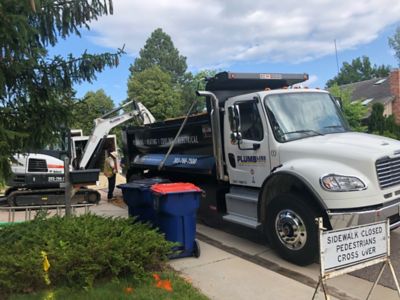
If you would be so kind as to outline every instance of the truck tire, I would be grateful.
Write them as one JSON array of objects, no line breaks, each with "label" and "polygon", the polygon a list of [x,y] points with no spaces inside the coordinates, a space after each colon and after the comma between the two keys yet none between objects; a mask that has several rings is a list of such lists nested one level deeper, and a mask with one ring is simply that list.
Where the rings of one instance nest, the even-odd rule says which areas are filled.
[{"label": "truck tire", "polygon": [[313,263],[317,256],[318,252],[318,230],[314,219],[318,217],[318,214],[314,208],[306,202],[302,196],[290,194],[282,194],[274,198],[268,208],[267,215],[267,219],[265,224],[267,237],[271,245],[281,257],[298,265],[307,265]]}]

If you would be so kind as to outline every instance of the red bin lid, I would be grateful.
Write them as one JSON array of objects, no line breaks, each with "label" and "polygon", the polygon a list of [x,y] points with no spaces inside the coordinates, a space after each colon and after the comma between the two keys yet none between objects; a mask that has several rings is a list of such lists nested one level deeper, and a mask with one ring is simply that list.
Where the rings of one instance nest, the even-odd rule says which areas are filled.
[{"label": "red bin lid", "polygon": [[191,183],[161,183],[159,184],[155,184],[151,186],[151,190],[154,192],[161,194],[181,193],[184,192],[202,192],[202,190],[198,187]]}]

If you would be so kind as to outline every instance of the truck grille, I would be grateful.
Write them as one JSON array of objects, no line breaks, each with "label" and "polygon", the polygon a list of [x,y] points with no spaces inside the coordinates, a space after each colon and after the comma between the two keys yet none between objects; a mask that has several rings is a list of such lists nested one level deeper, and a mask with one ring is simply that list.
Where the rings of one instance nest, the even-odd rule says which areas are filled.
[{"label": "truck grille", "polygon": [[382,189],[386,188],[400,184],[400,157],[395,157],[397,158],[383,158],[376,161],[376,169],[379,182],[380,185]]},{"label": "truck grille", "polygon": [[28,172],[48,172],[46,160],[42,159],[31,159],[33,158],[29,159],[28,168]]}]

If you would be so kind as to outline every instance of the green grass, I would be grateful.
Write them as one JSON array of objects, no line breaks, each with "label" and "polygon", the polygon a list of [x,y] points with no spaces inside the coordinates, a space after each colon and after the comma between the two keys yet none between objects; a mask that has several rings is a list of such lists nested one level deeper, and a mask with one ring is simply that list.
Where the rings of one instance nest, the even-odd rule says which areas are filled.
[{"label": "green grass", "polygon": [[[155,280],[149,274],[147,278],[139,281],[126,279],[114,280],[110,282],[96,284],[93,288],[86,290],[80,290],[68,288],[59,288],[34,294],[16,295],[12,296],[9,300],[71,300],[89,300],[93,299],[98,300],[115,300],[134,299],[151,300],[174,299],[179,300],[183,299],[188,300],[204,300],[208,299],[186,281],[173,272],[163,272],[160,276],[162,280],[170,280],[173,291],[169,292],[156,286]],[[126,289],[130,287],[134,291],[130,292]]]}]

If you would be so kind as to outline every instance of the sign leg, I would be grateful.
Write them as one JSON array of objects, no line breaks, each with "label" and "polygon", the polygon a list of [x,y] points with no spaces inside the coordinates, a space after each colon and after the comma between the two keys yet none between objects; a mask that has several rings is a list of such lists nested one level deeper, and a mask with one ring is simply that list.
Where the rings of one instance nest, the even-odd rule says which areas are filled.
[{"label": "sign leg", "polygon": [[330,300],[330,297],[328,293],[327,293],[325,280],[323,278],[321,283],[322,285],[322,287],[324,292],[325,300]]},{"label": "sign leg", "polygon": [[316,295],[317,295],[319,287],[321,283],[321,278],[320,278],[316,287],[313,295],[312,300],[314,300]]},{"label": "sign leg", "polygon": [[388,262],[392,275],[396,285],[397,291],[400,298],[400,289],[399,285],[394,269],[390,259],[389,258]]},{"label": "sign leg", "polygon": [[366,300],[370,299],[370,297],[372,293],[372,292],[376,286],[379,281],[381,277],[381,275],[382,275],[387,263],[387,262],[388,261],[384,262],[382,266],[378,276],[373,285],[367,296]]}]

